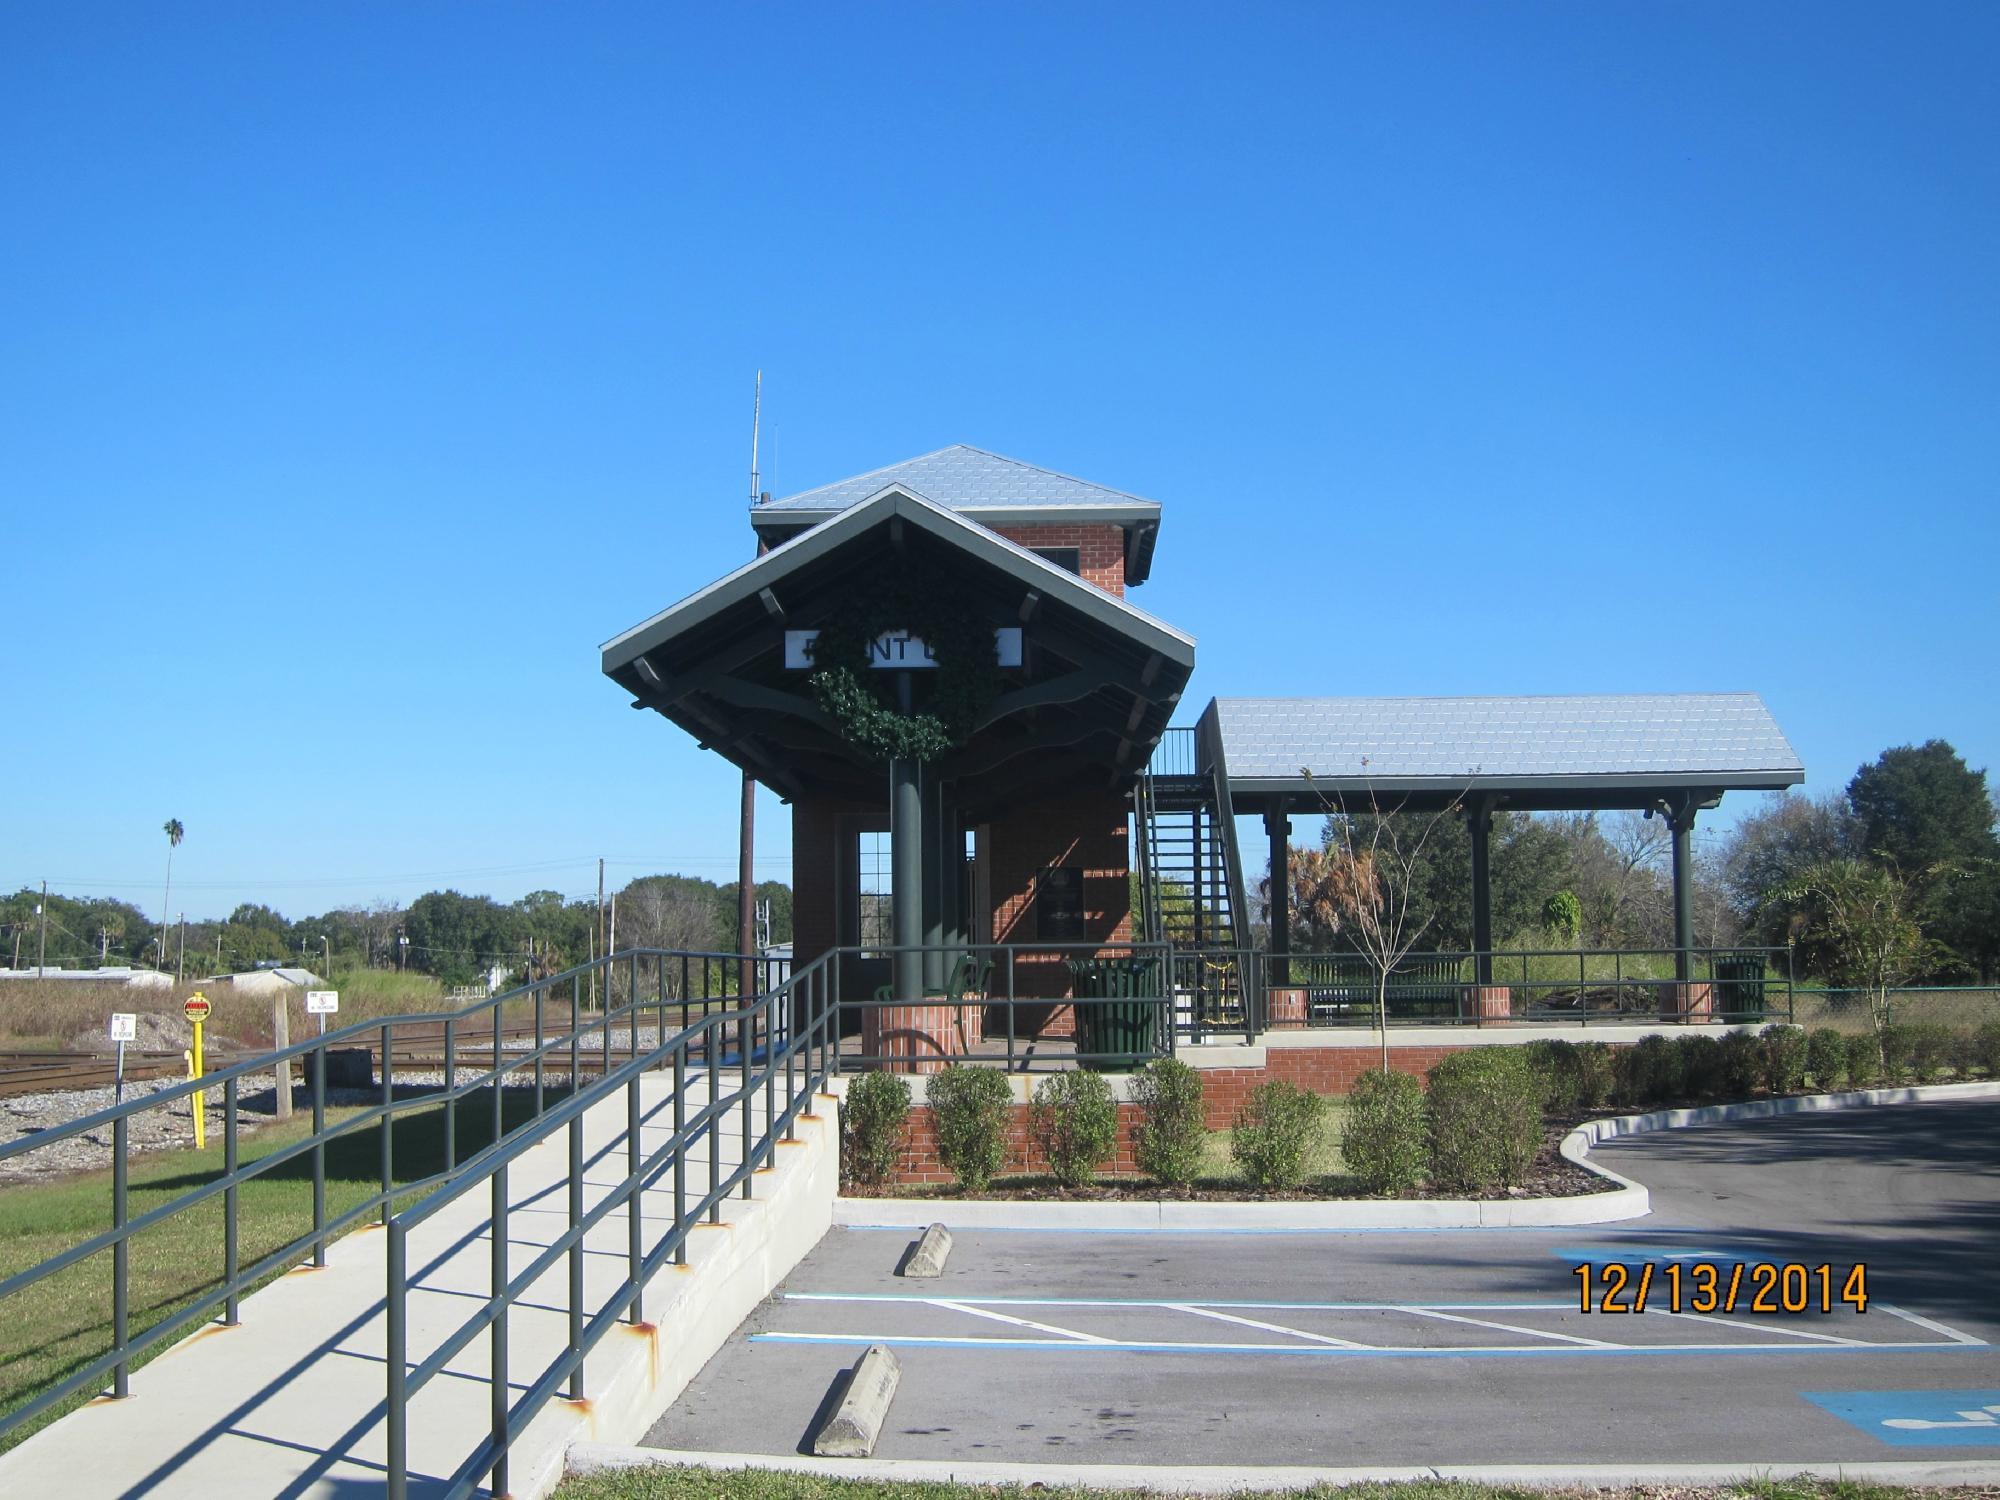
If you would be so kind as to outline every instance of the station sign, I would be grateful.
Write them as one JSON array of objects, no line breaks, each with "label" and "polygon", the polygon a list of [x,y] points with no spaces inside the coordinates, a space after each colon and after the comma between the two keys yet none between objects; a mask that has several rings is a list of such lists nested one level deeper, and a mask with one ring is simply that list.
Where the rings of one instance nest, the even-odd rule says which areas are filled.
[{"label": "station sign", "polygon": [[[924,641],[906,631],[884,632],[873,642],[869,652],[869,667],[885,670],[935,669],[937,662]],[[815,630],[786,630],[785,634],[785,667],[800,670],[813,668],[812,650],[819,632]],[[997,627],[994,632],[998,664],[1002,668],[1019,668],[1023,660],[1023,630],[1019,627]]]}]

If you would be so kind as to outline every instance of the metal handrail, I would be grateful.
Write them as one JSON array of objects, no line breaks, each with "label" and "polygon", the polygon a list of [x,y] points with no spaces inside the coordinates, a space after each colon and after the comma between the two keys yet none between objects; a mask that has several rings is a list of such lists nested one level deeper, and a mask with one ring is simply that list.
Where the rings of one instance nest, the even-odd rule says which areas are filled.
[{"label": "metal handrail", "polygon": [[[1709,1007],[1702,1015],[1720,1019],[1732,1015],[1790,1019],[1794,1013],[1795,980],[1788,948],[1733,944],[1710,948],[1473,950],[1411,952],[1389,970],[1388,998],[1408,1002],[1412,991],[1436,992],[1425,1004],[1451,1012],[1408,1020],[1390,1016],[1389,1024],[1465,1024],[1490,1019],[1468,1003],[1474,988],[1504,989],[1538,996],[1543,1014],[1510,1014],[1511,1020],[1589,1023],[1595,1019],[1616,1023],[1634,1013],[1626,1009],[1566,1012],[1549,1009],[1553,999],[1608,991],[1621,1002],[1625,996],[1658,992],[1661,986],[1703,985],[1710,987]],[[1321,992],[1368,985],[1370,1002],[1379,967],[1368,954],[1357,951],[1294,953],[1289,956],[1291,988]],[[1729,1008],[1715,991],[1723,986],[1755,988],[1759,1001],[1754,1007]],[[1630,970],[1636,960],[1658,960],[1661,967],[1683,960],[1688,963],[1690,979]],[[1761,971],[1753,976],[1731,975],[1725,968],[1731,963],[1755,963]],[[1327,964],[1355,969],[1355,978],[1322,976]],[[1346,1023],[1374,1025],[1373,1010]],[[1475,976],[1486,966],[1492,978],[1483,984]]]},{"label": "metal handrail", "polygon": [[[0,1281],[0,1310],[9,1297],[107,1250],[114,1260],[111,1347],[0,1419],[0,1437],[34,1420],[56,1405],[111,1378],[114,1397],[129,1396],[129,1374],[136,1359],[222,1308],[225,1326],[238,1324],[242,1293],[310,1252],[314,1266],[324,1266],[327,1245],[351,1225],[375,1214],[388,1221],[390,1200],[435,1187],[533,1127],[547,1111],[547,1058],[565,1046],[571,1090],[585,1065],[582,1038],[600,1035],[588,1065],[611,1072],[613,1027],[625,1018],[633,1052],[645,1012],[657,1012],[662,1037],[668,1009],[715,1006],[746,963],[768,976],[790,960],[683,950],[633,949],[587,962],[460,1009],[371,1018],[131,1099],[0,1147],[0,1162],[108,1128],[112,1135],[111,1227]],[[130,1122],[134,1116],[219,1087],[223,1090],[223,1171],[139,1216],[129,1215]],[[222,1279],[135,1337],[129,1328],[129,1244],[138,1235],[221,1194],[225,1199]],[[312,1228],[245,1268],[237,1248],[240,1186],[305,1156],[313,1159]],[[263,1078],[307,1058],[313,1132],[244,1166],[238,1159],[239,1085],[245,1077]],[[379,1100],[329,1127],[326,1121],[326,1056],[330,1050],[380,1035],[383,1056]],[[381,1181],[377,1191],[330,1219],[324,1194],[327,1145],[380,1125]],[[420,1180],[398,1183],[394,1177],[394,1122],[397,1117],[443,1106],[446,1167]],[[397,1028],[443,1026],[444,1083],[436,1090],[395,1097],[393,1047]],[[493,1141],[465,1162],[457,1157],[456,1121],[458,1102],[491,1087]],[[491,1011],[492,1065],[461,1082],[456,1058],[460,1029],[483,1023]],[[533,1071],[534,1117],[509,1132],[504,1125],[504,1086],[525,1068]],[[505,1009],[522,1002],[535,1007],[535,1045],[510,1051],[503,1043]],[[568,1029],[550,1037],[546,998],[566,986],[571,990]],[[587,1018],[580,1005],[584,980],[603,974],[605,1006]],[[656,981],[654,995],[641,998],[637,979],[648,961]],[[681,969],[680,996],[666,997],[668,964]],[[612,1006],[613,978],[626,980],[627,1001]],[[695,964],[700,964],[702,996],[688,994]]]},{"label": "metal handrail", "polygon": [[[1068,1006],[1107,1011],[1114,1007],[1151,1002],[1158,1011],[1149,1056],[1170,1056],[1175,1035],[1172,971],[1177,951],[1166,941],[1075,941],[845,946],[825,951],[815,962],[830,964],[836,1012],[865,1018],[871,1012],[916,1005],[937,1006],[963,1013],[976,1007],[1000,1011],[1005,1023],[1004,1051],[990,1060],[1010,1071],[1027,1070],[1036,1062],[1023,1048],[1015,1014],[1020,1007]],[[854,997],[841,993],[842,960],[892,958],[900,953],[936,956],[947,971],[960,955],[993,959],[995,971],[991,991],[969,999],[940,992],[918,996]],[[1091,995],[1022,993],[1020,967],[1042,959],[1043,970],[1071,957],[1113,960],[1123,958],[1154,963],[1159,978],[1156,992],[1135,995]],[[834,1069],[907,1066],[922,1059],[899,1052],[870,1053],[864,1047],[859,1053],[835,1053]],[[1050,1056],[1052,1065],[1108,1063],[1136,1055],[1128,1049],[1085,1050],[1079,1037],[1076,1050]],[[964,1060],[983,1060],[971,1050],[953,1048],[950,1056]]]},{"label": "metal handrail", "polygon": [[[721,1203],[738,1189],[751,1199],[759,1162],[769,1167],[779,1139],[794,1140],[796,1122],[830,1070],[838,1042],[832,976],[837,955],[828,953],[746,1003],[704,1017],[581,1089],[469,1163],[387,1222],[387,1484],[391,1500],[407,1497],[410,1401],[481,1333],[489,1334],[490,1430],[446,1483],[447,1497],[472,1494],[483,1474],[495,1495],[507,1492],[510,1446],[543,1406],[559,1394],[581,1401],[584,1363],[589,1352],[618,1323],[642,1324],[645,1287],[669,1259],[685,1265],[687,1236],[703,1217],[718,1223]],[[408,1233],[484,1183],[490,1194],[491,1270],[486,1301],[414,1367],[408,1352]],[[568,1225],[519,1273],[508,1266],[508,1169],[513,1162],[562,1130],[568,1136]],[[507,1312],[536,1280],[567,1259],[569,1332],[565,1350],[513,1401]],[[583,1127],[588,1112],[623,1092],[626,1098],[627,1175],[587,1211],[583,1206]],[[622,1207],[629,1223],[625,1278],[595,1316],[583,1311],[583,1260],[587,1234]],[[650,1154],[641,1149],[641,1080],[664,1066],[672,1066],[673,1130]],[[646,1252],[637,1200],[671,1170],[675,1181],[673,1222],[659,1245]],[[708,1157],[708,1191],[688,1203],[687,1148],[705,1139]],[[734,1110],[742,1157],[731,1173],[720,1171],[721,1122]],[[705,1102],[691,1114],[687,1108],[690,1057],[698,1047],[708,1086]],[[722,1044],[733,1029],[737,1058],[735,1086],[725,1094]],[[760,1092],[765,1106],[762,1133],[753,1130],[753,1108]],[[760,1027],[765,1040],[762,1065],[752,1069]],[[781,1069],[785,1079],[782,1105],[775,1095]]]}]

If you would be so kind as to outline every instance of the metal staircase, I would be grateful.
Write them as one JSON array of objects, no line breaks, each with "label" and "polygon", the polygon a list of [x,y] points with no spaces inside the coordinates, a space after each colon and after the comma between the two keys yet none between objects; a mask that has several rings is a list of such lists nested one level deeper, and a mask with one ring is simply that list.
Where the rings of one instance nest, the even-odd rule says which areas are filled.
[{"label": "metal staircase", "polygon": [[1172,944],[1177,1020],[1197,1036],[1205,1029],[1243,1027],[1251,1020],[1247,1007],[1256,987],[1244,973],[1249,945],[1238,917],[1244,910],[1242,878],[1226,774],[1216,758],[1202,754],[1193,729],[1169,729],[1134,789],[1136,842],[1140,875],[1138,925],[1143,940]]}]

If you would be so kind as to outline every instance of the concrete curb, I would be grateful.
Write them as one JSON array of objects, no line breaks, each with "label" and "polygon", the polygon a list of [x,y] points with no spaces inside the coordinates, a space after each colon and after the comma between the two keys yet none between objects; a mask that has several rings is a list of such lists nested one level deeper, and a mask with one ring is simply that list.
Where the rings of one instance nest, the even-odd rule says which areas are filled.
[{"label": "concrete curb", "polygon": [[869,1346],[853,1368],[835,1411],[814,1439],[814,1455],[851,1459],[871,1457],[900,1381],[900,1365],[890,1349],[878,1344]]},{"label": "concrete curb", "polygon": [[832,1223],[849,1228],[923,1228],[943,1215],[957,1229],[1088,1230],[1103,1232],[1277,1232],[1565,1227],[1634,1219],[1651,1212],[1647,1187],[1589,1158],[1590,1147],[1602,1141],[1661,1130],[1829,1110],[2000,1096],[2000,1081],[1873,1090],[1661,1111],[1590,1121],[1567,1133],[1559,1148],[1565,1158],[1614,1184],[1610,1191],[1567,1198],[1483,1200],[1358,1200],[1333,1202],[1215,1203],[1185,1202],[1063,1203],[838,1197]]},{"label": "concrete curb", "polygon": [[1916,1486],[1989,1486],[2000,1482],[2000,1460],[1948,1462],[1785,1463],[1678,1465],[1504,1465],[1407,1468],[1353,1468],[1068,1464],[895,1460],[825,1460],[793,1455],[733,1454],[635,1448],[585,1442],[571,1446],[570,1474],[577,1475],[635,1467],[686,1467],[720,1471],[762,1469],[870,1481],[925,1481],[1026,1487],[1031,1484],[1192,1494],[1241,1493],[1375,1482],[1454,1480],[1529,1487],[1566,1488],[1636,1485],[1717,1485],[1741,1480],[1806,1477]]}]

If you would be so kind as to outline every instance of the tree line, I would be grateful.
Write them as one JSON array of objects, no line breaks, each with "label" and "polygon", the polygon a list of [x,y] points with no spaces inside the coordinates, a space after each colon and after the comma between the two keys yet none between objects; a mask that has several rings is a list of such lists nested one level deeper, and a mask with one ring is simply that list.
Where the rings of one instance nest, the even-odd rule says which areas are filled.
[{"label": "tree line", "polygon": [[[516,979],[543,977],[594,957],[612,922],[612,896],[601,913],[595,896],[571,899],[556,891],[539,890],[510,903],[445,889],[426,893],[405,906],[384,900],[290,920],[271,906],[243,902],[227,916],[164,926],[124,900],[50,893],[47,899],[46,962],[50,967],[83,968],[137,964],[198,976],[291,963],[318,972],[400,968],[434,976],[448,986],[470,986],[498,967]],[[616,946],[734,953],[737,949],[737,883],[717,884],[697,877],[655,874],[635,879],[615,894]],[[0,900],[0,951],[12,968],[34,967],[44,936],[40,890],[28,886]],[[792,935],[792,892],[784,882],[760,882],[755,898],[770,905],[769,942],[788,943]]]},{"label": "tree line", "polygon": [[[1719,841],[1697,841],[1691,883],[1697,945],[1794,946],[1804,975],[1855,983],[1857,921],[1863,909],[1879,914],[1862,943],[1894,948],[1898,983],[1990,983],[2000,967],[2000,814],[1984,770],[1972,769],[1948,742],[1889,748],[1858,770],[1845,789],[1815,797],[1786,793],[1747,815]],[[1496,814],[1489,847],[1494,940],[1504,948],[1664,949],[1672,946],[1671,834],[1663,818],[1634,813],[1501,814]],[[1353,850],[1369,848],[1369,815],[1334,815],[1320,847],[1292,850],[1290,886],[1295,950],[1353,948]],[[1431,827],[1408,863],[1408,920],[1426,951],[1466,951],[1472,946],[1471,837],[1465,818],[1453,816]],[[1258,894],[1268,904],[1268,875]]]}]

